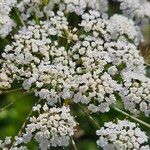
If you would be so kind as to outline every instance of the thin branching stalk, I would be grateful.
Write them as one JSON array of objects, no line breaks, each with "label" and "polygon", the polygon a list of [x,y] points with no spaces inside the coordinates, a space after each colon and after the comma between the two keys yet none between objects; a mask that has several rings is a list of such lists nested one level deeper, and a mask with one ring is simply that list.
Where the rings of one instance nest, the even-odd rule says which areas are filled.
[{"label": "thin branching stalk", "polygon": [[22,90],[21,88],[16,88],[18,89],[12,89],[1,91],[0,90],[0,94],[5,94],[14,92]]},{"label": "thin branching stalk", "polygon": [[37,25],[40,25],[40,22],[38,16],[36,14],[35,12],[34,19]]},{"label": "thin branching stalk", "polygon": [[47,5],[48,1],[49,0],[42,0],[42,3],[45,7]]},{"label": "thin branching stalk", "polygon": [[96,120],[95,122],[95,120],[88,112],[84,107],[79,104],[78,104],[84,113],[91,121],[95,126],[95,127],[99,129],[100,127],[100,126],[97,122]]},{"label": "thin branching stalk", "polygon": [[[32,107],[27,116],[20,129],[17,135],[19,137],[20,137],[23,131],[24,130],[27,123],[29,119],[33,112],[33,107]],[[13,147],[15,143],[15,139],[14,141],[11,145],[10,149],[13,148]],[[37,102],[37,103],[34,104],[37,105],[41,100],[40,98]]]},{"label": "thin branching stalk", "polygon": [[74,140],[72,136],[71,140],[72,144],[74,150],[78,150],[78,149]]},{"label": "thin branching stalk", "polygon": [[24,122],[21,127],[21,128],[18,133],[18,137],[22,135],[21,134],[25,127],[27,122],[29,119],[33,111],[33,109],[32,107],[26,118]]},{"label": "thin branching stalk", "polygon": [[18,18],[22,25],[22,26],[26,26],[25,23],[21,17],[19,12],[17,8],[14,8],[16,14]]},{"label": "thin branching stalk", "polygon": [[120,113],[133,120],[146,127],[150,129],[150,124],[147,123],[131,115],[116,107],[113,107],[114,110]]},{"label": "thin branching stalk", "polygon": [[1,38],[5,43],[10,44],[12,43],[6,38]]},{"label": "thin branching stalk", "polygon": [[[18,137],[22,135],[21,134],[23,131],[26,125],[26,124],[30,117],[33,112],[33,107],[32,107],[25,120],[21,127],[21,128],[18,133]],[[40,103],[41,99],[40,99],[34,104],[36,105]]]},{"label": "thin branching stalk", "polygon": [[22,98],[32,93],[26,93],[24,94],[20,97],[19,98],[12,102],[0,109],[0,113],[1,112],[15,104],[17,102],[21,100],[22,100]]}]

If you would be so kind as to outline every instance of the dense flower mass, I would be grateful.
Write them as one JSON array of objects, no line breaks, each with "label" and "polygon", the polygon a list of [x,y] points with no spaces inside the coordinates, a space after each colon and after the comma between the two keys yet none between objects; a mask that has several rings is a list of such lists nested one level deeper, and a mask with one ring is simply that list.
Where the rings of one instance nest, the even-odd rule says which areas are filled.
[{"label": "dense flower mass", "polygon": [[107,0],[92,0],[94,1],[86,0],[62,0],[64,1],[58,0],[43,1],[39,0],[22,0],[17,6],[21,13],[24,20],[26,20],[35,15],[36,14],[39,18],[43,18],[46,13],[47,18],[53,9],[55,9],[55,7],[58,7],[59,10],[67,13],[71,12],[70,13],[74,12],[78,15],[82,15],[85,11],[88,8],[100,11],[102,13],[107,11],[108,9],[108,4]]},{"label": "dense flower mass", "polygon": [[111,17],[106,30],[110,33],[111,36],[110,37],[114,39],[123,38],[123,36],[127,36],[128,39],[132,41],[136,44],[140,43],[139,42],[138,40],[139,40],[140,35],[137,34],[141,34],[136,30],[136,26],[135,26],[133,21],[132,20],[125,17],[124,16],[115,14],[116,15],[114,15]]},{"label": "dense flower mass", "polygon": [[135,23],[139,24],[140,22],[140,24],[149,23],[150,19],[150,3],[148,1],[144,0],[114,0],[120,2],[120,9],[122,10],[123,14],[124,15],[128,17],[133,19],[135,22]]},{"label": "dense flower mass", "polygon": [[69,145],[70,138],[74,135],[75,129],[75,128],[77,124],[74,120],[73,116],[71,116],[69,107],[64,106],[60,108],[58,107],[49,108],[47,104],[41,105],[39,104],[33,107],[33,111],[37,113],[36,116],[38,113],[38,117],[34,116],[30,117],[30,121],[27,125],[25,129],[25,133],[23,133],[18,137],[17,135],[14,140],[14,142],[10,137],[6,137],[4,141],[0,140],[0,149],[7,150],[27,150],[27,147],[25,146],[24,145],[31,141],[33,138],[39,143],[39,147],[41,150],[45,150],[50,149],[53,147],[63,146],[64,147]]},{"label": "dense flower mass", "polygon": [[1,74],[0,72],[0,90],[1,88],[0,93],[1,91],[2,90],[7,89],[11,87],[12,79],[8,77],[8,76],[5,72],[5,70],[2,70]]},{"label": "dense flower mass", "polygon": [[140,113],[140,111],[145,113],[146,116],[149,116],[150,114],[150,79],[145,77],[145,76],[137,74],[130,72],[125,72],[123,76],[125,82],[124,83],[125,87],[123,91],[123,97],[125,109],[129,110],[131,112],[136,115]]},{"label": "dense flower mass", "polygon": [[[5,60],[3,66],[8,68],[9,71],[8,76],[12,76],[13,79],[21,80],[23,88],[26,90],[34,89],[35,95],[43,99],[46,99],[49,104],[52,105],[63,99],[73,99],[74,102],[80,102],[88,105],[89,110],[93,112],[106,112],[110,110],[110,106],[116,102],[116,93],[120,91],[123,87],[118,78],[122,78],[122,72],[131,71],[138,73],[145,72],[144,62],[142,57],[137,53],[139,53],[136,47],[137,41],[137,32],[132,21],[120,15],[113,15],[110,19],[104,18],[98,11],[90,10],[81,15],[81,21],[77,24],[81,29],[77,30],[76,26],[71,25],[63,11],[58,10],[55,14],[52,11],[50,18],[45,21],[40,21],[40,26],[32,22],[28,22],[28,26],[21,29],[18,34],[14,35],[14,41],[12,44],[5,47],[5,51],[2,55]],[[117,25],[118,28],[115,28],[115,20],[118,20]]]},{"label": "dense flower mass", "polygon": [[105,123],[103,127],[99,130],[98,129],[96,133],[99,137],[98,141],[97,139],[97,144],[105,150],[133,150],[131,149],[140,150],[149,150],[150,148],[148,144],[148,136],[144,133],[146,132],[141,131],[141,129],[134,123],[127,120],[121,120],[123,121],[118,120],[117,123],[109,122]]},{"label": "dense flower mass", "polygon": [[[148,118],[150,114],[150,80],[147,76],[145,63],[143,57],[140,55],[138,47],[143,38],[142,33],[140,29],[141,25],[150,21],[150,3],[145,0],[117,0],[111,1],[120,4],[118,10],[120,14],[114,14],[110,7],[110,1],[104,0],[24,0],[18,1],[15,0],[0,0],[0,40],[6,45],[1,55],[0,86],[0,92],[6,92],[5,90],[11,88],[11,85],[17,81],[17,86],[27,92],[34,92],[34,95],[43,101],[33,107],[34,113],[24,131],[12,141],[9,137],[0,142],[0,149],[21,150],[28,149],[24,146],[29,142],[33,140],[37,141],[41,150],[46,150],[52,147],[63,146],[68,146],[70,139],[74,134],[76,123],[70,113],[70,107],[66,105],[76,105],[78,102],[88,108],[89,112],[97,113],[101,112],[100,114],[108,112],[116,103],[123,106],[126,111],[137,117],[142,113]],[[146,144],[148,137],[136,124],[126,120],[115,123],[105,123],[104,127],[97,131],[99,138],[97,144],[105,150],[128,150],[132,149],[137,150],[149,150],[149,146]],[[18,17],[19,21],[15,21],[10,17],[14,10]],[[12,31],[13,27],[21,25],[17,22],[23,23],[21,27]],[[56,107],[59,105],[65,105],[62,107]]]},{"label": "dense flower mass", "polygon": [[[12,79],[22,80],[23,84],[22,85],[24,89],[28,90],[32,88],[34,89],[36,95],[43,99],[47,99],[48,103],[52,105],[57,102],[60,97],[66,97],[63,95],[67,92],[62,90],[66,88],[70,88],[66,86],[71,86],[72,75],[74,74],[75,63],[70,58],[65,47],[61,43],[64,39],[75,41],[77,40],[77,35],[73,33],[69,33],[68,37],[64,37],[64,32],[68,33],[69,31],[67,24],[66,19],[63,15],[63,12],[59,11],[57,16],[51,17],[50,21],[41,22],[41,26],[33,24],[30,24],[27,28],[25,27],[20,30],[18,34],[14,36],[14,41],[10,47],[10,45],[6,46],[5,51],[2,55],[5,59],[4,68],[8,67],[9,72],[8,74],[12,75]],[[57,40],[53,40],[54,37]],[[48,85],[51,84],[51,86]]]},{"label": "dense flower mass", "polygon": [[33,107],[33,110],[38,112],[39,113],[38,117],[32,116],[34,117],[30,117],[30,122],[25,129],[26,131],[22,136],[22,140],[24,143],[28,143],[33,137],[39,144],[39,146],[41,150],[46,150],[50,148],[51,147],[64,146],[68,146],[70,137],[74,135],[74,129],[77,124],[74,120],[74,118],[70,115],[70,111],[69,107],[67,107],[63,106],[62,108],[58,108],[54,107],[49,109],[49,108],[46,103],[44,106],[42,106],[38,104],[38,105]]},{"label": "dense flower mass", "polygon": [[3,150],[28,150],[26,146],[19,146],[20,142],[20,138],[16,137],[15,138],[14,146],[11,145],[13,141],[11,137],[7,137],[3,140],[0,140],[0,149]]},{"label": "dense flower mass", "polygon": [[7,36],[12,30],[12,29],[15,25],[14,21],[10,18],[9,14],[11,10],[17,3],[17,1],[15,0],[1,0],[0,3],[0,37],[4,37],[3,38]]}]

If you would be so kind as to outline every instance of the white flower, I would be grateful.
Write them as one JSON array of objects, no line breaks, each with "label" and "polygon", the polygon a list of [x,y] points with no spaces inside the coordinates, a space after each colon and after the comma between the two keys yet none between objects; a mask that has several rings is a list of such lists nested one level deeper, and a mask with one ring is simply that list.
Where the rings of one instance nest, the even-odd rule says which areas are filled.
[{"label": "white flower", "polygon": [[8,15],[4,15],[0,14],[0,37],[4,38],[5,37],[11,32],[13,27],[15,27],[15,23],[14,22]]},{"label": "white flower", "polygon": [[135,20],[136,23],[140,23],[145,24],[143,23],[148,23],[150,19],[150,3],[146,0],[131,0],[133,1],[129,0],[115,0],[119,2],[120,2],[120,9],[122,10],[123,14],[124,15]]},{"label": "white flower", "polygon": [[117,39],[118,37],[119,39],[119,36],[125,35],[130,39],[136,42],[137,42],[137,40],[138,34],[134,25],[134,22],[131,20],[121,15],[118,15],[116,14],[111,17],[106,30],[111,34],[111,38]]},{"label": "white flower", "polygon": [[15,23],[14,22],[9,16],[9,14],[11,10],[17,3],[17,1],[15,0],[1,0],[0,3],[0,37],[4,38],[11,32],[13,27],[15,27]]},{"label": "white flower", "polygon": [[13,143],[13,139],[12,141],[11,137],[6,137],[5,140],[0,140],[0,149],[5,150],[28,150],[26,146],[22,146],[18,145],[21,143],[18,141],[20,139],[16,137]]},{"label": "white flower", "polygon": [[2,90],[7,89],[11,87],[12,80],[11,77],[9,77],[5,71],[5,69],[1,69],[2,72],[0,72],[0,90]]},{"label": "white flower", "polygon": [[[142,99],[149,99],[149,93],[148,89],[144,89],[144,94],[137,96],[134,94],[128,94],[131,96],[127,96],[132,84],[133,83],[125,81],[124,73],[129,72],[137,74],[146,74],[143,58],[139,54],[137,47],[139,40],[137,28],[132,20],[120,15],[116,14],[109,18],[105,16],[102,12],[97,9],[98,1],[78,0],[51,1],[41,10],[40,6],[42,2],[38,0],[26,1],[24,0],[19,3],[18,7],[27,23],[27,26],[20,29],[18,33],[13,38],[13,42],[5,47],[5,51],[2,55],[3,59],[2,61],[4,70],[9,70],[7,74],[14,80],[18,80],[22,85],[24,89],[28,91],[33,90],[36,96],[42,99],[46,100],[47,104],[52,106],[58,102],[68,98],[72,102],[78,103],[79,102],[87,105],[90,111],[95,112],[99,111],[104,113],[109,111],[111,106],[116,102],[116,97],[121,96],[126,103],[125,107],[135,112],[135,105],[133,101],[137,102],[140,108],[146,115],[149,114],[149,102]],[[37,11],[42,13],[38,13],[38,18],[44,20],[44,16],[46,17],[45,21],[40,21],[38,26],[34,21],[29,21]],[[78,20],[76,23],[72,22],[75,16]],[[129,103],[125,98],[132,99],[132,103]],[[131,91],[133,93],[137,90],[135,86]],[[43,10],[47,13],[43,14]]]},{"label": "white flower", "polygon": [[108,68],[108,73],[112,75],[115,75],[116,74],[118,70],[117,70],[116,66],[113,66]]},{"label": "white flower", "polygon": [[[62,91],[62,87],[67,83],[71,82],[72,78],[71,74],[75,73],[74,72],[74,68],[75,66],[71,59],[70,61],[66,49],[62,46],[58,47],[58,43],[56,39],[53,46],[52,40],[47,37],[50,35],[55,35],[51,32],[49,32],[49,29],[55,29],[58,34],[62,32],[63,23],[60,22],[60,28],[58,29],[56,25],[60,21],[58,16],[55,16],[58,21],[56,24],[48,21],[46,22],[41,22],[42,25],[40,26],[34,24],[27,27],[27,28],[23,27],[19,32],[19,34],[14,35],[14,41],[12,44],[5,47],[5,51],[2,55],[6,61],[3,65],[5,70],[9,70],[9,73],[12,78],[23,81],[22,85],[25,90],[29,90],[33,88],[36,95],[43,99],[47,99],[48,103],[52,105],[57,102],[59,97],[66,97],[64,95],[65,91],[60,94],[60,91]],[[67,89],[67,97],[71,96],[70,90],[64,87],[64,89]],[[62,33],[58,36],[61,37]]]},{"label": "white flower", "polygon": [[[142,35],[139,26],[141,22],[149,21],[150,15],[149,3],[145,0],[126,0],[119,0],[121,9],[124,15],[115,14],[109,17],[108,8],[109,1],[105,0],[35,0],[23,0],[18,2],[15,0],[0,0],[0,37],[4,39],[11,32],[15,24],[10,17],[11,9],[16,6],[19,11],[20,17],[25,22],[26,26],[20,28],[16,34],[12,36],[12,42],[6,46],[2,55],[0,77],[0,90],[10,88],[13,81],[19,82],[26,91],[33,91],[38,98],[45,100],[43,105],[39,104],[33,107],[34,115],[29,119],[30,123],[26,125],[25,132],[19,137],[15,137],[11,150],[26,150],[25,145],[33,139],[37,141],[40,149],[45,150],[59,146],[68,146],[70,137],[74,135],[74,129],[77,124],[71,115],[69,107],[64,106],[61,108],[55,106],[59,102],[69,101],[69,103],[81,103],[87,106],[90,112],[100,112],[104,113],[109,111],[112,105],[116,103],[118,97],[121,97],[124,104],[125,109],[136,115],[143,111],[147,117],[150,113],[150,80],[146,76],[146,71],[143,58],[139,54],[137,46],[142,39]],[[149,145],[146,145],[148,138],[135,124],[126,120],[115,123],[111,122],[105,123],[104,127],[97,131],[99,139],[96,143],[105,150],[127,150],[131,149],[150,150]],[[8,150],[12,142],[10,138],[6,137],[4,141],[0,140],[0,149]]]},{"label": "white flower", "polygon": [[45,105],[41,107],[40,112],[38,108],[39,117],[34,117],[34,116],[30,118],[30,122],[25,129],[27,131],[22,135],[23,139],[23,142],[27,143],[28,142],[33,138],[39,143],[39,146],[41,150],[46,150],[50,148],[50,147],[63,146],[68,146],[70,137],[71,136],[74,134],[74,129],[77,123],[75,122],[73,117],[70,115],[70,111],[69,107],[67,107],[63,106],[62,108],[58,108],[54,107],[49,109],[47,105],[46,103]]},{"label": "white flower", "polygon": [[[58,5],[58,10],[62,10],[60,11],[70,13],[74,12],[78,15],[82,15],[86,9],[87,8],[95,9],[96,10],[102,13],[106,12],[108,9],[108,1],[106,0],[105,1],[101,0],[95,0],[91,1],[87,0],[66,0],[62,1],[58,0],[52,0],[48,2],[48,3],[43,9],[47,16],[52,16],[53,14],[53,12],[52,11],[55,6]],[[17,6],[21,13],[23,19],[26,20],[31,17],[34,13],[40,18],[44,16],[43,12],[40,6],[42,5],[42,1],[38,0],[34,1],[35,0],[22,0]],[[60,17],[62,14],[63,13],[59,13]]]},{"label": "white flower", "polygon": [[8,15],[12,8],[17,4],[17,0],[1,0],[0,3],[0,14],[7,15]]},{"label": "white flower", "polygon": [[97,130],[96,133],[99,137],[98,141],[97,139],[97,144],[105,150],[124,150],[137,149],[141,150],[145,148],[145,150],[147,150],[150,148],[148,144],[148,136],[144,133],[146,132],[141,131],[141,129],[134,123],[127,120],[118,120],[117,123],[109,122],[104,124],[104,127],[101,127],[100,130]]},{"label": "white flower", "polygon": [[131,72],[127,72],[123,74],[124,83],[125,87],[123,91],[121,92],[124,104],[125,109],[129,110],[132,113],[136,115],[140,113],[140,112],[144,112],[146,116],[149,116],[150,114],[150,79],[145,76],[146,75],[140,74],[136,74]]}]

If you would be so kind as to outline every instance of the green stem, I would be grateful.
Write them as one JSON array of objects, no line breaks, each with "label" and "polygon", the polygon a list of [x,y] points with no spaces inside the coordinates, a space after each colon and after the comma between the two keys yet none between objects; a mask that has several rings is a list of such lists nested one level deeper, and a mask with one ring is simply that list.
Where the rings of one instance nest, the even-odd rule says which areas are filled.
[{"label": "green stem", "polygon": [[99,129],[100,127],[100,125],[96,122],[98,121],[94,121],[96,120],[89,114],[85,108],[84,108],[79,104],[78,104],[82,110],[91,121],[95,126],[95,127]]},{"label": "green stem", "polygon": [[75,142],[73,138],[71,138],[71,140],[73,147],[74,150],[78,150],[78,149]]},{"label": "green stem", "polygon": [[[30,117],[33,112],[33,107],[31,107],[31,109],[28,114],[20,129],[17,135],[19,137],[20,137],[26,125],[28,120],[29,120]],[[10,149],[13,148],[15,141],[14,139],[14,141],[11,145]],[[37,102],[37,103],[34,104],[37,105],[41,100],[40,98]]]},{"label": "green stem", "polygon": [[37,25],[40,25],[40,22],[38,16],[37,17],[36,12],[34,18],[34,19]]},{"label": "green stem", "polygon": [[23,89],[19,88],[17,89],[13,89],[1,91],[0,90],[0,94],[5,94],[14,92],[22,90]]},{"label": "green stem", "polygon": [[132,116],[129,114],[123,111],[116,107],[112,107],[114,110],[126,116],[139,123],[140,124],[141,124],[146,127],[150,129],[150,124],[147,123],[133,116]]},{"label": "green stem", "polygon": [[25,23],[21,17],[19,12],[15,7],[14,9],[18,18],[22,25],[22,26],[26,26]]},{"label": "green stem", "polygon": [[[18,137],[22,135],[21,134],[25,127],[27,122],[28,121],[30,117],[33,112],[33,107],[31,107],[31,109],[26,118],[24,122],[21,127],[21,128],[18,133]],[[40,99],[34,104],[36,105],[42,100]]]},{"label": "green stem", "polygon": [[11,44],[11,42],[6,38],[2,38],[3,41],[7,44]]},{"label": "green stem", "polygon": [[1,112],[13,105],[18,101],[23,99],[22,98],[31,93],[26,93],[14,101],[12,102],[0,109],[0,113]]},{"label": "green stem", "polygon": [[43,7],[47,5],[48,4],[48,0],[42,0]]}]

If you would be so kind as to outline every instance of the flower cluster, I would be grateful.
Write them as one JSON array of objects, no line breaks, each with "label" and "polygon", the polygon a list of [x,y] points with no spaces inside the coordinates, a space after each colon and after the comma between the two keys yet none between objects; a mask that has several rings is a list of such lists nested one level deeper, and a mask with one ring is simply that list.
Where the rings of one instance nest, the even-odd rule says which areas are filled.
[{"label": "flower cluster", "polygon": [[3,70],[0,74],[0,90],[9,89],[11,87],[12,79],[8,77],[8,76],[5,72],[5,70]]},{"label": "flower cluster", "polygon": [[39,18],[43,18],[45,14],[48,18],[52,10],[56,7],[58,7],[60,11],[62,11],[67,13],[71,12],[70,13],[74,12],[78,15],[82,15],[85,11],[88,8],[92,9],[97,10],[102,13],[106,12],[108,9],[108,1],[106,0],[105,1],[101,0],[92,0],[94,1],[86,0],[62,0],[64,1],[58,0],[43,1],[39,0],[22,0],[17,6],[17,7],[20,11],[23,19],[26,20],[35,15],[39,17]]},{"label": "flower cluster", "polygon": [[39,146],[41,150],[46,150],[50,148],[50,147],[63,146],[68,146],[70,137],[74,135],[75,127],[77,124],[74,120],[74,118],[70,115],[70,111],[69,107],[64,106],[61,108],[55,108],[57,107],[49,108],[46,104],[42,106],[39,104],[33,107],[33,111],[37,112],[38,113],[38,117],[35,116],[31,117],[30,118],[30,122],[25,129],[25,133],[22,136],[22,142],[24,143],[28,143],[33,137],[39,144]]},{"label": "flower cluster", "polygon": [[20,139],[16,137],[14,144],[16,146],[12,146],[13,141],[12,141],[11,137],[6,137],[5,140],[0,140],[0,149],[3,150],[27,150],[27,147],[25,146],[19,146],[18,142],[19,143],[20,143],[19,140]]},{"label": "flower cluster", "polygon": [[[63,84],[67,83],[69,76],[74,72],[71,68],[71,61],[68,61],[68,56],[64,46],[60,46],[58,41],[53,41],[48,37],[52,37],[58,34],[58,39],[61,35],[61,29],[57,29],[58,23],[56,18],[51,18],[51,23],[50,21],[46,22],[41,22],[42,25],[40,26],[34,24],[27,27],[22,28],[17,35],[14,36],[14,41],[11,46],[9,45],[6,46],[5,51],[2,55],[5,59],[3,65],[7,67],[9,71],[8,74],[14,79],[23,81],[22,85],[24,89],[28,90],[34,88],[36,95],[38,95],[42,98],[47,100],[50,104],[57,102],[60,92],[62,88]],[[61,28],[66,27],[65,23],[62,19]]]},{"label": "flower cluster", "polygon": [[125,38],[121,36],[125,36],[135,43],[135,44],[139,44],[139,41],[138,41],[140,37],[141,36],[137,34],[141,34],[137,32],[139,31],[137,31],[133,21],[131,19],[125,18],[127,17],[120,15],[117,14],[113,15],[110,19],[110,20],[106,29],[110,34],[111,36],[109,37],[116,39],[121,38]]},{"label": "flower cluster", "polygon": [[[121,75],[121,77],[123,72],[127,72],[131,71],[135,73],[144,74],[142,75],[146,74],[146,72],[143,58],[139,55],[139,51],[138,51],[136,46],[134,44],[127,42],[123,40],[116,40],[118,41],[110,42],[105,44],[105,49],[107,49],[109,56],[111,59],[113,65],[115,65],[118,70],[117,69],[116,74]],[[109,70],[110,74],[114,75],[113,74],[115,73],[111,73]]]},{"label": "flower cluster", "polygon": [[143,23],[141,24],[148,23],[150,20],[150,3],[146,0],[131,0],[133,1],[129,0],[114,0],[120,2],[120,9],[122,10],[123,14],[124,15],[132,19],[138,24],[141,23],[139,24]]},{"label": "flower cluster", "polygon": [[[52,105],[60,100],[68,99],[72,99],[75,103],[80,102],[88,105],[89,110],[93,112],[107,112],[110,110],[110,106],[116,102],[116,93],[122,90],[123,85],[120,79],[122,80],[122,72],[131,71],[145,74],[145,70],[143,58],[140,56],[136,46],[138,42],[137,34],[138,34],[133,22],[127,18],[120,15],[114,15],[109,19],[96,10],[89,10],[81,14],[77,14],[80,19],[78,24],[79,32],[77,29],[69,20],[66,16],[71,15],[70,11],[64,13],[64,12],[59,9],[55,12],[51,10],[49,17],[46,21],[40,21],[40,25],[36,25],[33,21],[28,22],[28,26],[21,29],[18,34],[14,35],[14,40],[11,45],[7,45],[3,54],[4,61],[3,66],[9,70],[8,76],[12,76],[13,80],[17,79],[22,82],[22,85],[25,90],[29,90],[34,89],[35,95],[47,100],[48,104]],[[64,2],[68,6],[70,3]],[[114,28],[116,24],[117,28]]]},{"label": "flower cluster", "polygon": [[111,105],[115,103],[116,99],[115,95],[114,93],[120,90],[121,86],[117,83],[107,71],[107,67],[108,63],[110,63],[109,72],[113,72],[114,74],[117,72],[117,68],[115,66],[111,65],[111,61],[109,56],[107,52],[103,52],[103,40],[100,38],[96,38],[92,36],[87,36],[89,37],[85,37],[83,41],[80,41],[72,47],[70,51],[73,52],[72,56],[75,63],[76,61],[76,74],[74,78],[76,81],[77,87],[74,87],[75,94],[73,100],[75,103],[80,102],[84,104],[88,104],[88,108],[93,112],[105,112],[109,111]]},{"label": "flower cluster", "polygon": [[124,103],[125,109],[129,110],[131,112],[136,115],[139,114],[140,111],[145,113],[146,116],[149,116],[150,114],[150,79],[141,74],[136,74],[131,72],[127,72],[123,74],[125,88],[124,88],[122,93],[122,97],[124,101]]},{"label": "flower cluster", "polygon": [[23,20],[26,20],[32,16],[36,14],[38,17],[42,17],[43,16],[43,12],[40,10],[40,6],[42,6],[42,1],[40,0],[24,0],[20,1],[17,5],[17,7],[21,13],[21,16]]},{"label": "flower cluster", "polygon": [[54,2],[54,3],[59,5],[60,9],[64,11],[65,9],[67,13],[68,12],[74,12],[79,15],[82,15],[86,10],[88,8],[92,9],[97,10],[103,13],[104,12],[108,10],[108,1],[106,0],[107,1],[99,0],[100,1],[94,0],[93,1],[87,0],[64,0],[63,4],[62,2],[61,4],[60,0],[56,1],[58,2]]},{"label": "flower cluster", "polygon": [[[146,75],[146,71],[144,59],[139,54],[138,46],[142,38],[142,34],[140,30],[141,23],[149,21],[150,15],[150,4],[145,0],[113,0],[120,3],[120,8],[123,14],[114,14],[110,15],[109,10],[109,1],[105,0],[23,0],[18,2],[15,0],[0,0],[0,37],[4,37],[8,35],[15,24],[10,17],[11,10],[14,6],[19,11],[20,21],[24,22],[24,26],[20,28],[16,33],[11,36],[9,44],[5,46],[0,63],[1,63],[0,80],[0,90],[4,90],[11,87],[11,84],[16,81],[22,88],[28,92],[33,91],[38,98],[45,100],[42,106],[42,101],[33,108],[34,113],[21,136],[15,138],[13,143],[8,136],[4,141],[0,141],[0,149],[21,150],[28,149],[24,146],[33,139],[38,142],[40,149],[45,150],[59,146],[68,146],[70,137],[74,135],[74,129],[77,124],[74,120],[73,116],[71,116],[69,106],[57,107],[58,102],[63,105],[67,100],[67,104],[80,103],[85,104],[88,108],[90,112],[100,112],[104,113],[109,111],[117,101],[118,97],[122,100],[125,109],[136,116],[141,112],[145,114],[145,116],[149,116],[150,112],[150,80]],[[119,121],[116,124],[111,122],[105,124],[97,133],[99,137],[97,144],[104,149],[111,150],[126,150],[130,149],[149,150],[149,146],[146,145],[148,138],[140,129],[136,124],[127,120]]]},{"label": "flower cluster", "polygon": [[97,130],[96,134],[99,136],[99,139],[97,140],[97,144],[105,150],[130,150],[134,149],[143,150],[149,150],[150,148],[148,144],[148,138],[145,132],[141,131],[141,129],[134,123],[127,120],[121,120],[123,121],[118,120],[117,123],[109,122],[105,123],[103,128],[102,126],[100,130]]},{"label": "flower cluster", "polygon": [[70,137],[74,135],[75,129],[76,125],[78,124],[74,121],[74,117],[70,115],[70,108],[66,106],[60,107],[62,108],[57,107],[49,108],[47,104],[42,105],[38,104],[33,107],[33,112],[35,112],[35,116],[30,117],[30,121],[27,125],[25,129],[25,133],[23,133],[20,135],[15,137],[14,141],[10,139],[12,138],[10,137],[6,137],[4,141],[0,140],[0,149],[7,150],[27,150],[26,144],[30,142],[33,138],[37,141],[41,150],[47,150],[53,147],[61,146],[62,147],[67,146],[69,145]]},{"label": "flower cluster", "polygon": [[17,5],[17,1],[15,0],[1,0],[0,3],[0,37],[4,38],[5,37],[12,31],[12,29],[15,25],[14,21],[10,18],[9,14],[12,8],[15,7],[16,3]]}]

